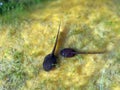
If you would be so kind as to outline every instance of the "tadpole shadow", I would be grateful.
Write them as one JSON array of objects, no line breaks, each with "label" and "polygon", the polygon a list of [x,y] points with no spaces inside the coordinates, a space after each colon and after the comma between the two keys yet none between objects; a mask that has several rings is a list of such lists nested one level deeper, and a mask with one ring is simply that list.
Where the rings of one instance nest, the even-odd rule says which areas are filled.
[{"label": "tadpole shadow", "polygon": [[56,49],[55,53],[57,57],[57,64],[58,62],[57,66],[59,67],[61,62],[60,57],[59,59],[60,55],[60,51],[61,49],[64,45],[67,39],[67,35],[69,31],[69,28],[70,24],[68,22],[67,24],[61,27],[61,32],[60,32],[58,40]]},{"label": "tadpole shadow", "polygon": [[[67,34],[69,31],[69,24],[66,24],[63,28],[62,32],[60,32],[57,44],[56,51],[55,52],[56,56],[59,56],[60,49],[62,48],[62,45],[63,47],[66,41]],[[62,29],[62,28],[61,27],[61,29]]]}]

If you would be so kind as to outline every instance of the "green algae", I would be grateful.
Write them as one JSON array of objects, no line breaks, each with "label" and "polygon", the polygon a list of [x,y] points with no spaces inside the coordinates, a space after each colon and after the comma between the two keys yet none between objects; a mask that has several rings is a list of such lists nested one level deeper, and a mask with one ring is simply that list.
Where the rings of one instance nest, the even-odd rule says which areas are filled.
[{"label": "green algae", "polygon": [[[120,34],[119,25],[120,21],[119,17],[119,13],[116,9],[120,6],[118,2],[115,6],[116,1],[101,0],[97,0],[93,1],[93,0],[88,1],[80,0],[82,1],[76,0],[65,1],[63,0],[59,0],[44,4],[42,4],[46,6],[37,6],[29,12],[22,12],[20,15],[19,13],[14,16],[18,17],[9,19],[10,17],[6,19],[4,16],[3,21],[4,19],[7,23],[7,19],[8,19],[9,23],[2,24],[0,28],[1,39],[0,40],[0,89],[11,90],[119,90],[120,78],[120,49],[119,45],[120,39]],[[108,52],[104,54],[100,55],[79,55],[73,58],[67,58],[59,57],[59,63],[55,70],[49,72],[45,72],[42,67],[42,63],[46,54],[50,53],[54,44],[56,34],[59,23],[60,20],[62,23],[61,30],[58,48],[56,53],[59,53],[59,50],[65,47],[69,47],[74,48],[78,50],[107,50]],[[12,19],[13,22],[11,26]]]}]

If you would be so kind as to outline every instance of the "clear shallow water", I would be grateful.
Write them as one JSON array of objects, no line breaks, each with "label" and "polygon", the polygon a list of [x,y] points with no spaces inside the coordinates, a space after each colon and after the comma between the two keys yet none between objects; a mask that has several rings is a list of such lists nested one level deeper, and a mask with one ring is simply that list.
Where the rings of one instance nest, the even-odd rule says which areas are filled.
[{"label": "clear shallow water", "polygon": [[[25,19],[19,20],[22,22],[17,22],[13,25],[9,24],[3,25],[0,28],[1,29],[0,33],[1,37],[0,42],[0,57],[1,61],[0,64],[2,68],[0,76],[1,78],[0,84],[1,89],[3,86],[8,89],[11,88],[26,90],[53,90],[62,89],[68,90],[72,89],[79,90],[120,90],[119,84],[120,84],[119,78],[120,74],[119,72],[120,68],[120,47],[119,49],[120,35],[119,27],[120,22],[119,15],[117,11],[117,6],[111,1],[104,1],[100,0],[92,1],[92,0],[87,2],[83,0],[79,1],[80,0],[72,0],[68,1],[61,0],[57,1],[49,2],[44,6],[39,7],[31,12],[28,16],[20,16]],[[101,55],[97,54],[98,55],[79,55],[73,58],[67,59],[62,57],[58,55],[59,57],[59,63],[56,68],[56,69],[50,72],[45,72],[42,67],[42,64],[45,56],[51,52],[53,47],[58,27],[60,20],[62,23],[61,28],[61,32],[59,37],[58,46],[56,52],[57,55],[60,49],[66,47],[70,47],[74,48],[78,50],[108,50],[109,52]],[[18,61],[18,63],[15,62]]]}]

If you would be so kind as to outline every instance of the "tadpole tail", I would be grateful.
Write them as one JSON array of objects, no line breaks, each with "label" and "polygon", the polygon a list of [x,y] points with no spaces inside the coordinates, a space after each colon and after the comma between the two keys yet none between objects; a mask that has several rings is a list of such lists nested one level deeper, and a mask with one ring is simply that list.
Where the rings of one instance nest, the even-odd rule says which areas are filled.
[{"label": "tadpole tail", "polygon": [[52,52],[52,54],[54,54],[56,47],[58,39],[60,29],[61,23],[62,22],[60,22],[57,35],[56,39]]},{"label": "tadpole tail", "polygon": [[93,51],[89,52],[91,51],[86,52],[88,51],[84,52],[86,51],[81,51],[76,53],[77,54],[102,54],[106,52],[104,51],[99,51],[97,52]]}]

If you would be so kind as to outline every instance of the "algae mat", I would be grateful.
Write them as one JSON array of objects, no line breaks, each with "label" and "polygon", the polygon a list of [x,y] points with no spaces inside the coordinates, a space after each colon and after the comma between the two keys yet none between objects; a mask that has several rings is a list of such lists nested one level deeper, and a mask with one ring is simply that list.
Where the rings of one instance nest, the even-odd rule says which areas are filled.
[{"label": "algae mat", "polygon": [[[120,40],[120,17],[119,19],[120,14],[119,12],[120,8],[119,6],[120,2],[107,0],[91,0],[87,1],[83,0],[57,0],[50,2],[46,3],[45,6],[38,8],[30,13],[29,16],[25,16],[25,20],[21,20],[21,22],[17,22],[13,25],[9,24],[0,26],[0,68],[0,90],[120,90],[120,46],[119,48]],[[60,32],[56,53],[58,57],[59,63],[53,71],[47,72],[44,71],[42,65],[45,56],[51,52],[53,48],[55,40],[56,35],[60,21],[62,22]],[[60,50],[67,47],[73,48],[77,50],[92,51],[108,50],[105,54],[86,55],[78,55],[72,58],[64,58],[59,55]]]}]

